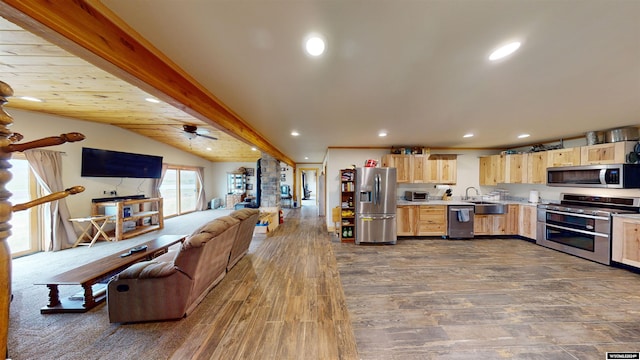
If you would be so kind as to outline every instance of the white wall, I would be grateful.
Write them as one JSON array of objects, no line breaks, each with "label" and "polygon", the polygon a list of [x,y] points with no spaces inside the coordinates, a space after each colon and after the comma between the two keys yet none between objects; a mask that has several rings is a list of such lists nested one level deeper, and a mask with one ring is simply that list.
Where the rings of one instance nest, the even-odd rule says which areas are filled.
[{"label": "white wall", "polygon": [[86,187],[85,192],[65,198],[73,218],[90,215],[92,198],[107,197],[102,191],[117,189],[118,195],[122,196],[139,194],[150,195],[151,179],[80,177],[82,147],[88,147],[144,154],[163,156],[163,163],[203,167],[205,171],[205,192],[208,198],[213,191],[212,180],[214,176],[211,162],[126,130],[121,129],[114,126],[50,115],[13,109],[6,109],[12,116],[14,120],[11,130],[25,136],[21,143],[71,132],[79,132],[85,135],[86,139],[82,141],[44,148],[49,150],[65,152],[62,157],[63,167],[63,183],[66,188],[77,185]]}]

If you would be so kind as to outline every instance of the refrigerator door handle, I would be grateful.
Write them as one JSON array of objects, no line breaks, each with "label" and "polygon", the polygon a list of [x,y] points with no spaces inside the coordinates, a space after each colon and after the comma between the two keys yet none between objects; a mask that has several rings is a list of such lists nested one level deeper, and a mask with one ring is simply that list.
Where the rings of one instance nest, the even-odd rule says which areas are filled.
[{"label": "refrigerator door handle", "polygon": [[381,185],[380,182],[380,175],[378,174],[376,174],[374,180],[374,203],[375,205],[379,204],[380,200]]},{"label": "refrigerator door handle", "polygon": [[361,216],[360,219],[364,221],[381,220],[387,220],[394,219],[395,217],[395,215],[386,215],[384,216]]}]

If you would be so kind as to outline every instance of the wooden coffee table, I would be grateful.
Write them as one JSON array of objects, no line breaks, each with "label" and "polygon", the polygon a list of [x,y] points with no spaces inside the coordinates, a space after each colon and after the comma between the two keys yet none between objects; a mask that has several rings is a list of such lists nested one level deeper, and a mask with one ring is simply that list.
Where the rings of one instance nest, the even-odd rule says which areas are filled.
[{"label": "wooden coffee table", "polygon": [[[121,253],[127,253],[128,249],[83,265],[52,277],[41,282],[35,283],[35,285],[46,285],[49,289],[49,304],[41,309],[41,314],[58,313],[80,313],[85,312],[98,305],[106,299],[106,286],[100,286],[100,281],[106,280],[136,262],[152,259],[160,253],[166,252],[169,247],[184,240],[186,235],[165,235],[138,245],[147,245],[147,249],[130,255],[126,257],[121,257]],[[83,289],[83,293],[63,299],[59,299],[58,285],[80,285]]]}]

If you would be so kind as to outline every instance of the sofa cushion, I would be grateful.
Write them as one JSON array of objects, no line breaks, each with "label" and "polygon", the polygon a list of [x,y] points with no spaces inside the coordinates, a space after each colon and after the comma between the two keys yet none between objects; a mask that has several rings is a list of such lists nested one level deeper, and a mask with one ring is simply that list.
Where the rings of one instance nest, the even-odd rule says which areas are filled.
[{"label": "sofa cushion", "polygon": [[154,278],[166,277],[176,272],[177,270],[173,262],[144,261],[132,265],[118,274],[114,279],[131,279]]}]

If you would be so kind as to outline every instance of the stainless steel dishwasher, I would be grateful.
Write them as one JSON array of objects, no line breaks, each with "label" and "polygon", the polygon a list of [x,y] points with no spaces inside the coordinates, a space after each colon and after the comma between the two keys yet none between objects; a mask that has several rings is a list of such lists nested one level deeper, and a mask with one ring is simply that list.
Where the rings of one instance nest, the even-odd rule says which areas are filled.
[{"label": "stainless steel dishwasher", "polygon": [[450,205],[448,208],[448,237],[454,239],[465,239],[474,237],[474,205]]}]

